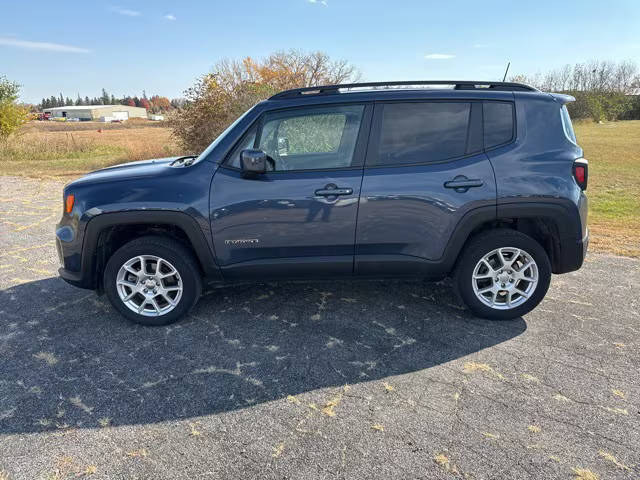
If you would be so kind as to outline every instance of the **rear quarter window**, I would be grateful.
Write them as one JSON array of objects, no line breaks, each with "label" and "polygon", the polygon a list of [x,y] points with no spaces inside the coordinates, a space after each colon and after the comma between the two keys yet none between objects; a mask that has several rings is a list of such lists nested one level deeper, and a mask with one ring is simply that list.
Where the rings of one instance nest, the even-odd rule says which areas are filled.
[{"label": "rear quarter window", "polygon": [[484,131],[484,142],[485,148],[490,148],[510,142],[513,138],[514,134],[514,114],[513,103],[509,102],[484,102],[483,107]]}]

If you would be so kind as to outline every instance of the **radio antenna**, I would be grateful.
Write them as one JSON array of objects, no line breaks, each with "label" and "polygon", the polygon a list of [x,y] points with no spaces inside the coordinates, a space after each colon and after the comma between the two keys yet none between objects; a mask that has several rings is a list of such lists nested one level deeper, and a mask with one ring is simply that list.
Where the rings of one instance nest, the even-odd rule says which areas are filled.
[{"label": "radio antenna", "polygon": [[510,64],[510,63],[509,61],[505,71],[503,78],[502,82],[503,80],[503,83],[506,79],[507,74],[509,70]]}]

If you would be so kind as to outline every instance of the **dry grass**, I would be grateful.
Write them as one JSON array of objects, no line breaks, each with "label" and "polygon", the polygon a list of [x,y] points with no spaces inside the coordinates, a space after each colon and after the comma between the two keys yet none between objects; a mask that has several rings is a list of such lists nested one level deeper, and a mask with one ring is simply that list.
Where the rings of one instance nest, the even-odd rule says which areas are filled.
[{"label": "dry grass", "polygon": [[580,123],[575,125],[579,144],[583,147],[585,156],[589,161],[589,186],[587,192],[590,204],[589,225],[591,232],[591,250],[605,251],[627,256],[640,257],[640,180],[640,121],[625,121],[601,124],[591,123]]},{"label": "dry grass", "polygon": [[78,176],[89,171],[124,162],[171,156],[180,154],[180,150],[171,135],[171,130],[152,122],[136,122],[130,121],[122,124],[106,124],[95,122],[61,123],[53,122],[32,122],[23,128],[19,133],[0,145],[0,174],[40,177]]}]

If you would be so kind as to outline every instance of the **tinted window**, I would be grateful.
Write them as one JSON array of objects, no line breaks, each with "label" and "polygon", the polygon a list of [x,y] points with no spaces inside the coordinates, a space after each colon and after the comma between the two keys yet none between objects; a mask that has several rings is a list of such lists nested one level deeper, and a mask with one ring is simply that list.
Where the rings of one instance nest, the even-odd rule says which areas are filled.
[{"label": "tinted window", "polygon": [[261,149],[274,159],[276,171],[318,169],[338,168],[351,166],[364,107],[360,105],[345,106],[317,107],[280,112],[271,112],[266,114],[257,148]]},{"label": "tinted window", "polygon": [[489,148],[498,145],[509,142],[513,136],[513,104],[508,102],[485,102],[483,106],[484,128],[484,140],[485,148]]},{"label": "tinted window", "polygon": [[431,162],[439,161],[464,155],[466,147],[470,110],[470,103],[425,102],[419,103],[385,104],[383,110],[379,149],[376,164],[381,165],[396,165]]}]

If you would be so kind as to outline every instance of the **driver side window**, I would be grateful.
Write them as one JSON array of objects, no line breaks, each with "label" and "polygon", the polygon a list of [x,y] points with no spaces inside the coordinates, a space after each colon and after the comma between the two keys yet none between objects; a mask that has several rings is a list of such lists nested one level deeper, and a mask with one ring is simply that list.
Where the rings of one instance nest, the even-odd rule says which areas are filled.
[{"label": "driver side window", "polygon": [[276,171],[331,169],[351,166],[364,109],[363,105],[336,106],[303,108],[282,111],[268,112],[265,116],[258,141],[255,141],[256,131],[248,131],[230,157],[229,165],[240,168],[239,156],[243,149],[254,147],[262,150],[273,159]]}]

